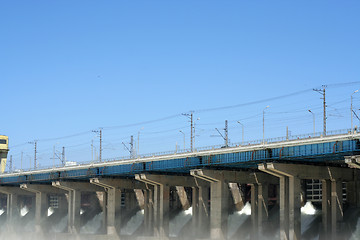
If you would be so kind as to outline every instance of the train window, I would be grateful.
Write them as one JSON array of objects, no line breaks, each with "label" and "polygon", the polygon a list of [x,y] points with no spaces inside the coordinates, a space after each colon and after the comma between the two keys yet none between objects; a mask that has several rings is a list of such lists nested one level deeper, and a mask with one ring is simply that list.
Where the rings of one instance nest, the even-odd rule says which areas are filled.
[{"label": "train window", "polygon": [[6,139],[0,139],[0,144],[6,144],[7,143]]}]

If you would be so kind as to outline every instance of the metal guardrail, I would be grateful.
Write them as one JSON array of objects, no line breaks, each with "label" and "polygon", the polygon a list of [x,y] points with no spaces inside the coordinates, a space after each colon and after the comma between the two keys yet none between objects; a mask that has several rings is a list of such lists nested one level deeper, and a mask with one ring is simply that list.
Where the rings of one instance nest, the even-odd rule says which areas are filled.
[{"label": "metal guardrail", "polygon": [[[255,140],[243,142],[231,143],[227,147],[222,144],[200,147],[196,148],[192,152],[190,148],[176,151],[166,151],[153,153],[143,154],[139,155],[134,158],[127,156],[112,158],[103,159],[102,163],[120,161],[139,160],[144,158],[153,157],[181,154],[183,153],[200,152],[209,150],[213,150],[225,148],[229,148],[243,146],[252,146],[271,143],[275,143],[291,141],[312,138],[310,139],[320,138],[324,137],[322,132],[317,132],[317,133],[283,136],[285,137],[270,138],[262,140]],[[60,168],[69,167],[89,165],[93,164],[100,163],[100,161],[85,161],[83,162],[70,162],[70,164],[64,166],[59,164],[51,166],[42,166],[35,169],[33,168],[23,169],[21,170],[7,171],[4,173],[21,173],[30,172],[36,170],[55,170]],[[330,131],[326,132],[326,136],[334,136],[339,135],[352,134],[351,129],[343,129],[339,130]]]}]

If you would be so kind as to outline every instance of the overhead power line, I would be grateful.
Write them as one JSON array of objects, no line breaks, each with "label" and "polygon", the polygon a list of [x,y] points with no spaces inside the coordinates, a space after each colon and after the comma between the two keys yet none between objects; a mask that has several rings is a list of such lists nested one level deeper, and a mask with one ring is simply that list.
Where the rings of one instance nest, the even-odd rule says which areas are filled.
[{"label": "overhead power line", "polygon": [[221,110],[236,108],[246,106],[252,105],[260,103],[272,101],[289,97],[301,94],[312,91],[312,89],[308,89],[304,90],[288,94],[270,98],[260,100],[249,102],[233,105],[229,106],[225,106],[221,107],[204,109],[195,110],[195,112],[199,113],[201,112],[205,112]]},{"label": "overhead power line", "polygon": [[103,127],[103,129],[107,129],[112,130],[110,129],[124,128],[136,126],[148,124],[156,122],[158,122],[170,119],[181,116],[181,114],[175,114],[177,115],[173,115],[157,119],[146,121],[130,124],[125,125],[111,126],[107,127]]}]

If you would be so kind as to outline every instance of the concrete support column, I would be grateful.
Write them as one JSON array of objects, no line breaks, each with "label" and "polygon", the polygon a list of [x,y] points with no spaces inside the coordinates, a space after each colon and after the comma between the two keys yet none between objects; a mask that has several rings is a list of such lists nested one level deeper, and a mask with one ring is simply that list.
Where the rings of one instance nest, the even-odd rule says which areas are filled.
[{"label": "concrete support column", "polygon": [[289,176],[289,239],[292,240],[300,240],[301,238],[301,211],[300,213],[301,205],[301,199],[300,194],[301,188],[300,183],[300,179],[296,177],[291,176],[290,178]]},{"label": "concrete support column", "polygon": [[254,183],[256,184],[251,184],[251,210],[252,230],[251,239],[261,239],[263,227],[264,222],[266,222],[268,218],[268,184],[266,183],[257,183],[259,184]]},{"label": "concrete support column", "polygon": [[115,235],[117,234],[116,230],[116,226],[121,224],[120,223],[120,218],[116,218],[116,213],[119,214],[121,210],[121,191],[116,189],[117,188],[107,188],[106,195],[106,204],[104,214],[105,212],[106,218],[106,230],[108,235]]},{"label": "concrete support column", "polygon": [[268,211],[268,184],[266,183],[259,183],[258,186],[258,228],[259,236],[262,236],[263,228],[264,223],[268,221],[269,214]]},{"label": "concrete support column", "polygon": [[209,212],[210,208],[209,201],[210,188],[208,187],[193,187],[192,190],[192,213],[193,213],[192,217],[193,237],[196,238],[208,238],[209,236],[209,230],[210,216]]},{"label": "concrete support column", "polygon": [[198,219],[199,223],[198,222],[200,236],[201,235],[202,236],[208,237],[208,235],[210,227],[210,198],[209,200],[210,194],[210,187],[202,186],[198,186],[199,192],[199,200],[198,198],[199,206],[199,215]]},{"label": "concrete support column", "polygon": [[280,238],[286,240],[284,239],[289,239],[289,190],[288,192],[289,185],[289,181],[288,177],[282,176],[280,178],[279,176],[280,194]]},{"label": "concrete support column", "polygon": [[160,222],[159,218],[160,210],[160,198],[159,189],[159,185],[154,185],[153,198],[153,217],[154,215],[153,222],[153,232],[155,237],[160,237]]},{"label": "concrete support column", "polygon": [[342,185],[342,181],[336,180],[332,180],[331,183],[331,217],[332,235],[332,239],[337,239],[337,235],[339,222],[342,222],[344,213],[343,210],[343,206]]},{"label": "concrete support column", "polygon": [[322,226],[321,239],[330,239],[331,233],[330,235],[331,223],[331,181],[329,180],[322,180]]},{"label": "concrete support column", "polygon": [[105,193],[99,194],[97,196],[100,202],[102,202],[101,206],[102,214],[103,212],[102,219],[102,231],[106,233],[108,233],[108,210],[107,212],[108,207],[108,203],[109,195],[107,189],[105,189]]},{"label": "concrete support column", "polygon": [[160,192],[159,193],[160,202],[159,213],[159,224],[160,234],[161,238],[163,236],[166,238],[168,238],[169,234],[169,209],[170,191],[170,187],[165,185],[160,185],[159,188]]},{"label": "concrete support column", "polygon": [[19,218],[20,216],[20,210],[18,204],[18,195],[14,193],[15,194],[7,194],[7,225],[9,230],[11,230],[14,226],[14,225]]},{"label": "concrete support column", "polygon": [[217,181],[215,182],[211,182],[211,190],[210,188],[211,193],[210,197],[211,201],[210,208],[210,229],[211,239],[227,239],[227,231],[228,207],[228,203],[229,193],[228,184],[223,181]]},{"label": "concrete support column", "polygon": [[192,213],[193,213],[192,217],[193,237],[196,238],[208,238],[209,236],[209,222],[210,224],[209,217],[210,217],[209,212],[209,191],[209,187],[193,187],[192,190]]},{"label": "concrete support column", "polygon": [[169,235],[169,204],[170,192],[170,188],[169,186],[165,186],[161,184],[162,185],[154,185],[153,200],[154,198],[153,205],[153,217],[154,215],[153,224],[154,222],[153,227],[154,236],[160,239],[167,239]]},{"label": "concrete support column", "polygon": [[[154,190],[148,193],[151,193],[148,198],[150,203],[149,206],[149,217],[153,216],[153,236],[158,239],[169,239],[169,219],[170,187],[168,184],[164,184],[162,177],[142,174],[140,175],[135,175],[135,178],[140,181],[152,186]],[[151,200],[153,201],[151,205]],[[150,212],[153,211],[153,214]]]},{"label": "concrete support column", "polygon": [[80,229],[80,221],[81,193],[79,190],[72,190],[68,192],[68,207],[69,211],[68,218],[68,231],[71,233],[75,233],[73,234],[79,233]]},{"label": "concrete support column", "polygon": [[146,190],[147,194],[148,204],[147,210],[148,209],[147,220],[146,224],[147,226],[147,233],[151,234],[149,235],[154,235],[154,220],[155,222],[154,213],[155,206],[154,203],[154,188],[150,188]]},{"label": "concrete support column", "polygon": [[199,216],[199,188],[197,187],[192,187],[192,225],[192,234],[195,239],[195,236],[199,236],[199,229],[200,225]]},{"label": "concrete support column", "polygon": [[48,194],[47,194],[43,192],[38,192],[37,191],[35,199],[36,198],[35,202],[36,206],[35,211],[35,222],[36,220],[35,228],[36,232],[42,232],[42,222],[46,216],[49,205],[48,202]]},{"label": "concrete support column", "polygon": [[251,220],[252,224],[251,239],[256,240],[258,239],[258,217],[258,185],[256,184],[251,184]]},{"label": "concrete support column", "polygon": [[151,202],[150,197],[151,194],[150,193],[151,190],[145,189],[143,193],[144,197],[144,222],[145,232],[144,230],[145,235],[151,235],[152,231],[150,230],[154,227],[150,225],[154,222],[151,220],[151,215],[153,215],[149,212],[151,211],[150,202]]}]

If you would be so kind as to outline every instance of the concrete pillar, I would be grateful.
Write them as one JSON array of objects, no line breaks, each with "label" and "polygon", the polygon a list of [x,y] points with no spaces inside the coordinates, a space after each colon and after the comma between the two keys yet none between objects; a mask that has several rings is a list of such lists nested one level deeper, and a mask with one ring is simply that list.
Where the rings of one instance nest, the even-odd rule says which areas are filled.
[{"label": "concrete pillar", "polygon": [[42,226],[42,222],[47,215],[47,211],[49,206],[48,201],[48,194],[43,192],[38,192],[37,191],[35,199],[36,198],[35,202],[36,206],[35,211],[35,222],[36,220],[35,228],[36,232],[41,232],[43,231]]},{"label": "concrete pillar", "polygon": [[289,190],[288,192],[289,185],[289,181],[288,177],[282,176],[279,177],[280,193],[280,239],[284,240],[289,239]]},{"label": "concrete pillar", "polygon": [[153,207],[150,206],[150,212],[153,211],[153,231],[154,237],[156,237],[160,239],[168,239],[169,235],[169,205],[170,191],[170,187],[162,184],[155,184],[157,185],[153,185],[154,190],[153,193]]},{"label": "concrete pillar", "polygon": [[151,235],[152,233],[151,229],[153,228],[151,225],[152,221],[149,219],[151,219],[150,214],[151,216],[150,211],[151,207],[150,206],[150,190],[145,189],[143,193],[144,199],[144,222],[145,232],[144,230],[145,235]]},{"label": "concrete pillar", "polygon": [[289,239],[292,240],[300,240],[301,238],[301,211],[300,213],[301,205],[301,199],[300,194],[301,188],[300,183],[300,179],[296,177],[291,176],[290,178],[289,176]]},{"label": "concrete pillar", "polygon": [[259,238],[258,233],[258,193],[258,185],[256,184],[251,184],[251,220],[252,224],[251,239],[257,240]]},{"label": "concrete pillar", "polygon": [[[165,180],[166,180],[166,176],[159,176],[140,174],[142,175],[135,175],[136,179],[149,185],[152,185],[153,189],[152,194],[149,194],[149,217],[153,216],[153,236],[158,239],[169,239],[169,208],[170,192],[170,188],[169,184],[164,184]],[[153,200],[152,207],[151,206],[151,200]],[[153,211],[153,214],[150,212]]]},{"label": "concrete pillar", "polygon": [[117,235],[116,228],[117,225],[120,225],[120,218],[116,218],[116,213],[120,214],[121,208],[121,191],[116,189],[117,188],[109,188],[107,189],[106,200],[105,210],[104,212],[106,216],[106,231],[108,235]]},{"label": "concrete pillar", "polygon": [[199,224],[198,222],[199,229],[201,236],[209,237],[208,236],[208,235],[210,227],[210,198],[209,200],[210,194],[210,187],[204,186],[199,186],[199,200],[198,198],[199,204],[199,219],[198,217]]},{"label": "concrete pillar", "polygon": [[81,194],[80,190],[75,189],[68,192],[68,207],[69,211],[68,218],[68,229],[69,233],[73,233],[76,234],[80,232],[80,220]]},{"label": "concrete pillar", "polygon": [[331,183],[331,217],[332,235],[332,239],[337,239],[337,235],[339,222],[343,221],[343,206],[342,185],[342,181],[336,180],[332,180]]},{"label": "concrete pillar", "polygon": [[145,224],[147,225],[147,233],[151,235],[154,235],[154,220],[155,222],[154,213],[154,208],[155,210],[154,201],[154,189],[153,187],[146,190],[146,192],[148,197],[147,198],[148,204],[147,208],[148,212],[147,216],[147,220]]},{"label": "concrete pillar", "polygon": [[199,216],[199,188],[197,187],[192,187],[192,226],[192,235],[195,239],[195,236],[199,236],[199,229],[200,225]]},{"label": "concrete pillar", "polygon": [[169,207],[170,191],[170,187],[165,185],[160,185],[159,188],[160,192],[159,193],[160,202],[159,211],[159,222],[160,236],[163,237],[168,238],[169,234]]},{"label": "concrete pillar", "polygon": [[329,180],[322,180],[322,230],[320,238],[326,240],[326,239],[330,239],[331,233],[330,231],[331,227],[331,181]]},{"label": "concrete pillar", "polygon": [[210,201],[211,199],[210,208],[210,231],[211,239],[227,239],[227,222],[229,210],[228,203],[229,191],[227,182],[221,181],[217,181],[215,182],[211,182],[211,187],[210,192],[211,190]]},{"label": "concrete pillar", "polygon": [[20,216],[20,210],[18,204],[18,194],[14,193],[10,193],[8,194],[7,195],[7,225],[9,230],[11,231],[16,223]]},{"label": "concrete pillar", "polygon": [[268,208],[268,184],[266,183],[259,183],[258,186],[258,228],[259,236],[262,236],[264,222],[265,224],[268,220],[269,215]]},{"label": "concrete pillar", "polygon": [[262,239],[263,223],[267,221],[268,217],[268,184],[266,183],[257,183],[259,184],[253,183],[255,184],[251,184],[251,214],[252,226],[251,239]]},{"label": "concrete pillar", "polygon": [[160,210],[160,196],[159,185],[154,185],[153,198],[153,217],[154,215],[153,224],[153,230],[154,236],[160,238],[160,222],[159,218]]},{"label": "concrete pillar", "polygon": [[208,238],[209,236],[209,231],[210,215],[209,211],[210,211],[209,199],[210,189],[209,187],[193,187],[192,190],[192,213],[193,213],[192,217],[193,237],[196,238]]},{"label": "concrete pillar", "polygon": [[192,217],[193,237],[196,238],[208,238],[209,236],[210,212],[209,198],[210,192],[210,188],[208,187],[203,186],[201,187],[193,187],[192,190]]}]

